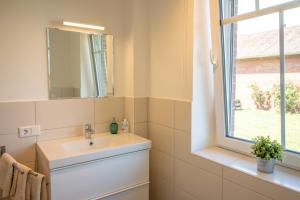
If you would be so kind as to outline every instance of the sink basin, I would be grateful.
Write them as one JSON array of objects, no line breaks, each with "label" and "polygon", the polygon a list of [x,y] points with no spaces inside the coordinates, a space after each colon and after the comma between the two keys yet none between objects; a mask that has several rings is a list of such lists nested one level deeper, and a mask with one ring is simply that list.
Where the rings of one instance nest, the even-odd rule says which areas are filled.
[{"label": "sink basin", "polygon": [[42,154],[47,159],[49,166],[48,166],[50,170],[75,164],[104,158],[127,153],[137,151],[148,149],[151,147],[151,142],[146,139],[131,133],[125,133],[113,135],[109,133],[101,133],[92,135],[92,140],[87,139],[82,136],[56,140],[37,142],[38,152]]}]

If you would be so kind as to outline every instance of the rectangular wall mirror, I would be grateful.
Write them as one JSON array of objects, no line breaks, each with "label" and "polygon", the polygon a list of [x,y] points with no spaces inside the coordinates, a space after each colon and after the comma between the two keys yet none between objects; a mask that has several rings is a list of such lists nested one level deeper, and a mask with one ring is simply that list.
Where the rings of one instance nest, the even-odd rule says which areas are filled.
[{"label": "rectangular wall mirror", "polygon": [[101,34],[102,33],[93,34],[69,31],[52,28],[47,28],[48,66],[48,74],[49,78],[48,82],[49,86],[49,99],[57,99],[80,98],[97,97],[112,96],[114,93],[114,85],[113,76],[114,72],[113,39],[113,35]]}]

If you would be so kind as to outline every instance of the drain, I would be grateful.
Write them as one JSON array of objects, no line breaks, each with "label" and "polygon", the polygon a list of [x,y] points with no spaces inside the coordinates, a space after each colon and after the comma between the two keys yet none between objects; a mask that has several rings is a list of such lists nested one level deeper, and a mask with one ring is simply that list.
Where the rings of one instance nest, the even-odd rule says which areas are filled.
[{"label": "drain", "polygon": [[91,147],[93,144],[93,142],[91,140],[89,144]]}]

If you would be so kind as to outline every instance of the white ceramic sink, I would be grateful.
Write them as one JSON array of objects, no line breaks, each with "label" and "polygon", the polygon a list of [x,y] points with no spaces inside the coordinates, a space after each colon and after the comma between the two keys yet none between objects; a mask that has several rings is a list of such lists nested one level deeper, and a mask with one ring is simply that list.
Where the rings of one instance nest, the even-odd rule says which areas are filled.
[{"label": "white ceramic sink", "polygon": [[[125,133],[113,135],[109,133],[102,133],[98,134],[94,134],[92,137],[92,140],[87,139],[82,136],[56,140],[37,142],[38,152],[43,154],[43,155],[48,161],[48,166],[50,170],[52,169],[64,167],[80,163],[87,162],[100,159],[142,150],[149,149],[151,146],[151,141],[141,137],[130,133],[125,134]],[[89,143],[92,141],[92,145]]]}]

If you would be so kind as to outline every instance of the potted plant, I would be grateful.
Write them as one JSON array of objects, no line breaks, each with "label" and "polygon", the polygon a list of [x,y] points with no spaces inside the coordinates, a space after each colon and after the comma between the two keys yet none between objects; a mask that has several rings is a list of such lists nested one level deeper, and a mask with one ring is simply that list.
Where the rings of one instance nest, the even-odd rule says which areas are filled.
[{"label": "potted plant", "polygon": [[275,162],[277,160],[282,160],[283,152],[282,145],[275,140],[271,141],[270,136],[265,137],[263,136],[258,136],[253,139],[254,144],[251,147],[253,151],[251,152],[256,156],[257,160],[257,169],[262,172],[267,173],[273,173]]}]

